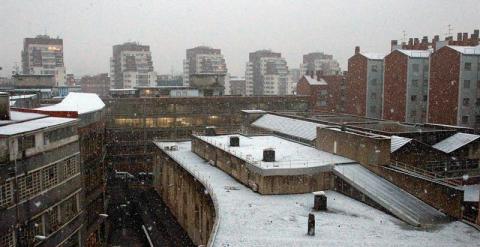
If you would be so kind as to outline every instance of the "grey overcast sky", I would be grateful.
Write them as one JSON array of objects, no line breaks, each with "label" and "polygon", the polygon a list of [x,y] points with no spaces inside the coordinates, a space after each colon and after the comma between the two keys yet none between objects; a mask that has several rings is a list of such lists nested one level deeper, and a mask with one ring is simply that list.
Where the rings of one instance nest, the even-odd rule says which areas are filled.
[{"label": "grey overcast sky", "polygon": [[112,45],[132,41],[150,45],[155,69],[159,73],[181,72],[186,49],[199,45],[206,45],[222,49],[231,75],[243,75],[249,52],[267,48],[282,53],[291,68],[298,68],[304,53],[320,51],[334,55],[345,71],[348,58],[352,55],[356,45],[361,46],[362,51],[379,52],[388,52],[391,39],[402,39],[404,29],[408,37],[432,36],[438,33],[443,38],[451,24],[453,32],[470,32],[480,27],[480,4],[478,0],[404,0],[400,1],[334,0],[187,0],[166,1],[154,0],[77,0],[0,0],[0,66],[4,68],[0,75],[4,76],[10,73],[15,63],[21,64],[21,51],[24,38],[44,34],[63,38],[65,63],[68,73],[73,73],[77,76],[109,72],[109,61],[112,51]]}]

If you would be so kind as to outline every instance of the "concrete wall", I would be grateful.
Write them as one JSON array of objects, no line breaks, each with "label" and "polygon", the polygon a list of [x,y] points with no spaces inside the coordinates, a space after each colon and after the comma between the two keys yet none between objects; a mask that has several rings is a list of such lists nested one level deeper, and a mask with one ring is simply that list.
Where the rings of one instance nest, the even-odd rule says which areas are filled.
[{"label": "concrete wall", "polygon": [[286,194],[305,193],[322,190],[328,190],[331,186],[331,172],[318,172],[310,174],[300,175],[292,175],[264,176],[252,169],[252,165],[247,164],[246,161],[236,157],[212,145],[197,138],[193,138],[192,143],[192,151],[206,160],[212,163],[220,169],[236,179],[243,184],[255,191],[261,194]]},{"label": "concrete wall", "polygon": [[193,175],[188,172],[181,166],[171,159],[159,148],[154,155],[154,187],[170,210],[178,222],[196,245],[206,245],[208,241],[213,228],[216,215],[213,202],[209,194],[205,193],[206,189]]},{"label": "concrete wall", "polygon": [[327,152],[340,155],[356,161],[363,165],[388,165],[390,162],[390,139],[385,137],[365,135],[348,131],[344,131],[327,128],[319,128],[317,130],[316,148]]}]

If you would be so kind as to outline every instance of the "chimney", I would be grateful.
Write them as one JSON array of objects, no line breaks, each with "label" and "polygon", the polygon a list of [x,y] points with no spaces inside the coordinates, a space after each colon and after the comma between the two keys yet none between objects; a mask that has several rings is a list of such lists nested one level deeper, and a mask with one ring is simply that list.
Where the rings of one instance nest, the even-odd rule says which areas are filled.
[{"label": "chimney", "polygon": [[314,70],[310,71],[310,76],[313,80],[314,76],[314,71],[312,71]]},{"label": "chimney", "polygon": [[411,46],[413,45],[413,38],[409,38],[408,45]]},{"label": "chimney", "polygon": [[463,34],[463,41],[468,41],[468,33],[466,32],[464,33]]},{"label": "chimney", "polygon": [[439,37],[439,35],[435,35],[433,40],[434,42],[433,43],[440,40]]},{"label": "chimney", "polygon": [[356,46],[355,49],[355,54],[359,54],[360,52],[360,46]]},{"label": "chimney", "polygon": [[398,45],[398,41],[396,40],[391,40],[391,46],[395,46]]},{"label": "chimney", "polygon": [[239,147],[239,137],[237,136],[230,136],[230,146],[233,147]]},{"label": "chimney", "polygon": [[419,39],[418,38],[414,38],[414,45],[418,45],[419,43]]},{"label": "chimney", "polygon": [[427,44],[428,42],[428,36],[423,36],[421,44],[422,43],[423,44]]},{"label": "chimney", "polygon": [[0,92],[0,120],[10,120],[10,105],[9,94],[5,92]]},{"label": "chimney", "polygon": [[318,192],[313,192],[314,196],[314,205],[313,209],[317,211],[327,211],[327,198],[324,192],[322,191],[316,191]]},{"label": "chimney", "polygon": [[461,41],[462,39],[462,33],[457,33],[457,41]]},{"label": "chimney", "polygon": [[479,31],[479,29],[475,29],[473,33],[476,39],[477,38],[478,39],[480,34]]},{"label": "chimney", "polygon": [[263,161],[266,162],[274,162],[275,160],[275,150],[272,148],[268,148],[263,150]]},{"label": "chimney", "polygon": [[317,70],[316,73],[316,77],[317,81],[321,81],[320,80],[323,76],[323,71],[321,70]]}]

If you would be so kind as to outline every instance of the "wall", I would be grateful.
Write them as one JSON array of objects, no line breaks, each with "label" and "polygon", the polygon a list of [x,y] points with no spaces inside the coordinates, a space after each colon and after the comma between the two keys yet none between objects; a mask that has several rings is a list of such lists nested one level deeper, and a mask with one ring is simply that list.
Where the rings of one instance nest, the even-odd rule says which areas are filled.
[{"label": "wall", "polygon": [[161,149],[157,149],[154,160],[154,187],[170,210],[178,222],[196,245],[206,245],[212,231],[216,215],[214,205],[212,200],[208,193],[205,193],[206,189],[192,174],[188,173],[184,168],[168,157]]},{"label": "wall", "polygon": [[316,148],[327,152],[340,155],[356,161],[363,165],[388,165],[390,162],[390,139],[385,137],[375,137],[365,134],[360,134],[349,131],[343,131],[327,128],[318,127],[317,131]]},{"label": "wall", "polygon": [[367,60],[364,56],[360,54],[356,54],[348,60],[348,68],[347,81],[348,89],[346,93],[346,113],[361,116],[366,116],[366,94],[367,72]]},{"label": "wall", "polygon": [[401,121],[405,121],[405,114],[406,102],[407,94],[406,96],[407,76],[407,65],[408,57],[402,53],[398,51],[394,51],[385,57],[384,87],[384,97],[383,118],[389,120]]},{"label": "wall", "polygon": [[[367,66],[366,89],[366,95],[365,93],[366,101],[366,117],[375,118],[381,118],[383,109],[383,74],[384,66],[383,60],[378,60],[368,59]],[[375,98],[370,97],[373,93],[377,95]],[[376,68],[375,72],[373,69],[374,65]]]},{"label": "wall", "polygon": [[457,125],[457,115],[459,82],[460,62],[460,56],[458,52],[448,47],[443,47],[431,55],[430,70],[429,93],[429,98],[427,114],[428,118],[428,122],[433,123],[453,125]]}]

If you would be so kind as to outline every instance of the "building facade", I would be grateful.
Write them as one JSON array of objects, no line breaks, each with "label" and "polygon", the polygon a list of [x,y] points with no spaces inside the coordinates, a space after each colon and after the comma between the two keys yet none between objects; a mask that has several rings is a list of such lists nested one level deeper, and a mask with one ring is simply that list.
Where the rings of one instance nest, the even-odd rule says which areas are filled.
[{"label": "building facade", "polygon": [[310,103],[312,111],[316,112],[333,113],[341,113],[345,112],[346,98],[346,76],[342,75],[327,75],[329,76],[322,75],[322,71],[317,71],[317,74],[312,77],[312,75],[304,75],[299,81],[296,89],[297,95],[309,96],[311,102]]},{"label": "building facade", "polygon": [[426,119],[428,96],[429,62],[431,50],[410,50],[398,49],[393,51],[385,57],[384,87],[383,98],[383,118],[385,119],[413,123],[425,123]]},{"label": "building facade", "polygon": [[23,74],[28,75],[54,75],[56,86],[65,86],[66,82],[66,71],[64,63],[63,46],[63,39],[57,38],[51,38],[46,35],[39,35],[34,38],[25,38],[24,41],[22,55],[22,66]]},{"label": "building facade", "polygon": [[183,77],[184,85],[189,86],[191,82],[191,76],[197,74],[213,74],[221,76],[225,76],[227,73],[227,68],[226,63],[224,57],[221,53],[222,50],[204,46],[199,46],[186,50],[186,58],[183,62],[184,73]]},{"label": "building facade", "polygon": [[430,67],[429,99],[428,104],[428,122],[478,128],[480,127],[480,46],[452,46],[448,45],[441,48],[432,54],[431,58]]},{"label": "building facade", "polygon": [[355,54],[348,61],[348,70],[347,81],[349,89],[346,95],[347,100],[346,109],[346,113],[374,118],[381,118],[383,107],[383,86],[384,54],[365,53],[360,53],[360,47],[355,47]]},{"label": "building facade", "polygon": [[246,81],[244,77],[237,77],[231,76],[229,80],[229,93],[230,95],[245,96],[246,94]]},{"label": "building facade", "polygon": [[249,54],[249,61],[246,66],[245,81],[246,79],[246,95],[283,95],[287,94],[288,80],[288,68],[286,60],[281,57],[281,53],[273,52],[269,50],[258,50],[260,51],[253,52]]},{"label": "building facade", "polygon": [[113,46],[113,55],[110,60],[110,68],[111,72],[110,75],[111,83],[110,87],[115,89],[130,88],[138,86],[156,86],[156,76],[153,65],[150,48],[148,45],[143,45],[130,42]]},{"label": "building facade", "polygon": [[314,52],[303,55],[303,63],[300,65],[301,75],[305,75],[309,71],[322,71],[324,75],[336,75],[341,73],[341,70],[338,61],[334,60],[332,55],[325,54],[322,52]]},{"label": "building facade", "polygon": [[82,92],[87,93],[94,93],[102,97],[106,96],[109,94],[110,84],[110,78],[107,73],[97,74],[99,75],[89,76],[83,76],[80,81],[81,89]]},{"label": "building facade", "polygon": [[295,94],[296,92],[297,84],[299,80],[300,80],[302,76],[301,69],[293,68],[294,69],[289,69],[288,82],[287,90],[287,94]]}]

